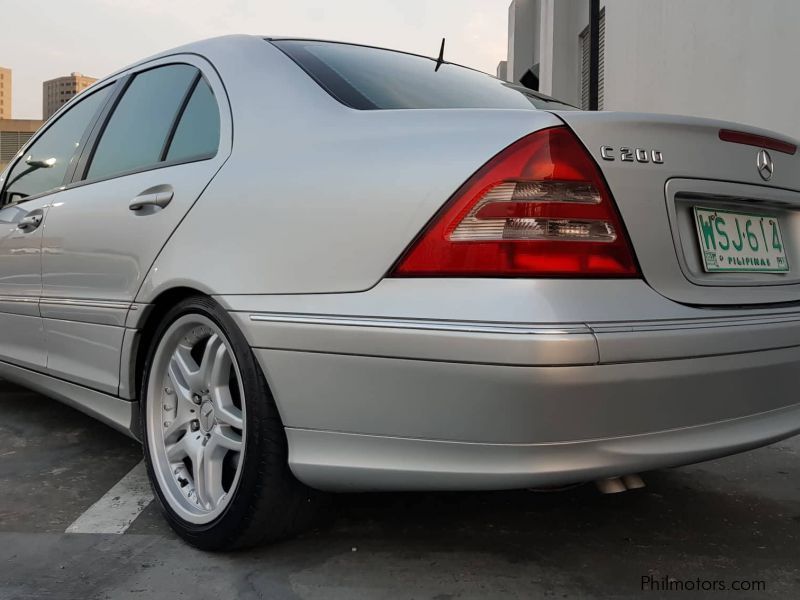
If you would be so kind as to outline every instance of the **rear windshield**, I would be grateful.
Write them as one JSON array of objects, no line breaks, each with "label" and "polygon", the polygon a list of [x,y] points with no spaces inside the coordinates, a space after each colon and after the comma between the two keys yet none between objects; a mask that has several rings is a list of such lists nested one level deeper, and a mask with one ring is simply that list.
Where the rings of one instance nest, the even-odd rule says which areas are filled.
[{"label": "rear windshield", "polygon": [[437,60],[395,51],[340,43],[299,40],[272,40],[274,44],[291,58],[327,91],[341,102],[353,108],[365,110],[397,109],[481,108],[575,110],[574,107],[531,91],[526,88],[505,82],[481,72],[445,62],[436,70]]}]

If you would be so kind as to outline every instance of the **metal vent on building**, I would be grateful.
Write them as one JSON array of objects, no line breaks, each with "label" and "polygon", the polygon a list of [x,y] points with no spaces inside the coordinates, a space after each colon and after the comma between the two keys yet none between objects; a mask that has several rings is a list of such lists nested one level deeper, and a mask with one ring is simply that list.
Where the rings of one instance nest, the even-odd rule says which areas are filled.
[{"label": "metal vent on building", "polygon": [[[589,109],[590,53],[590,28],[588,25],[580,35],[579,39],[581,55],[581,74],[580,83],[581,107],[584,111]],[[600,10],[599,29],[599,55],[598,78],[598,110],[603,110],[604,106],[604,65],[605,43],[605,9]]]},{"label": "metal vent on building", "polygon": [[24,132],[4,131],[0,133],[0,163],[10,162],[22,146],[30,139],[33,134],[32,132]]}]

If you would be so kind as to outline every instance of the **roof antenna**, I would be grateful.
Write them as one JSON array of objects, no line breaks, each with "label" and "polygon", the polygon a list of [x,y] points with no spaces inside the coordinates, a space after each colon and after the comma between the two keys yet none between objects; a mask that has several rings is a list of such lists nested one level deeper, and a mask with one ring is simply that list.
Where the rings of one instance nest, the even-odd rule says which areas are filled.
[{"label": "roof antenna", "polygon": [[439,69],[444,62],[445,38],[442,38],[442,40],[439,55],[436,63],[435,72],[438,72]]}]

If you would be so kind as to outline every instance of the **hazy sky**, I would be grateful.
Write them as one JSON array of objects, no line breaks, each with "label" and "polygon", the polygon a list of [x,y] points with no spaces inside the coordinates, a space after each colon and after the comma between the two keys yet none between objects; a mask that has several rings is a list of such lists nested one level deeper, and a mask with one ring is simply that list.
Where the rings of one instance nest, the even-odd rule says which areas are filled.
[{"label": "hazy sky", "polygon": [[138,59],[193,40],[234,33],[305,36],[373,44],[436,56],[442,36],[447,38],[446,58],[493,74],[506,53],[508,0],[127,0],[0,0],[0,18],[3,24],[0,36],[0,65],[13,69],[13,118],[41,118],[41,81],[75,72],[101,77]]}]

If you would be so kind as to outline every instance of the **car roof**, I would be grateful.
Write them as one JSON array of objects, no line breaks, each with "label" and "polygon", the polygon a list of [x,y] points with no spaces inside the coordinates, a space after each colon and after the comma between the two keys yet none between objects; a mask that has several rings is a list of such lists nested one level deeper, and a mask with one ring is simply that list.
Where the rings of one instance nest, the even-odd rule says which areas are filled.
[{"label": "car roof", "polygon": [[[342,44],[388,51],[400,53],[436,61],[433,57],[397,49],[339,40],[292,36],[241,34],[230,34],[205,39],[192,42],[166,50],[139,60],[119,69],[102,79],[99,83],[116,76],[120,73],[140,65],[172,55],[185,53],[196,54],[208,57],[212,62],[215,54],[228,50],[233,46],[242,46],[251,44],[255,41],[300,41]],[[561,102],[557,99],[525,87],[525,92],[546,100]],[[483,73],[491,77],[495,76],[464,65],[448,61],[444,63]]]}]

